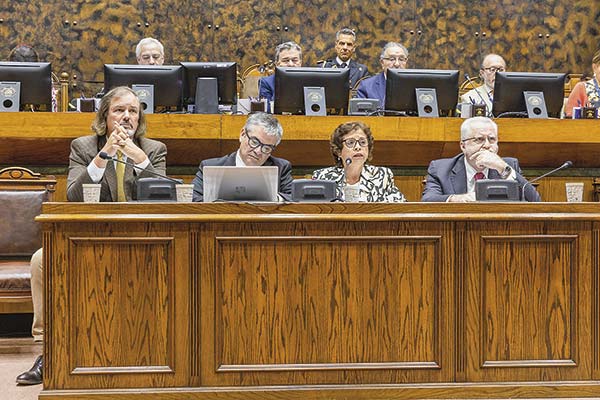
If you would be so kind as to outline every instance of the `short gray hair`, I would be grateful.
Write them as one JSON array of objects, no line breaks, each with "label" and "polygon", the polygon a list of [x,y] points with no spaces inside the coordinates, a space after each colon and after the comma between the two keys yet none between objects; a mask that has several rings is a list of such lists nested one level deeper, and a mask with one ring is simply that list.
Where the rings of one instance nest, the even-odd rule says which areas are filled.
[{"label": "short gray hair", "polygon": [[474,117],[466,119],[462,124],[460,129],[461,133],[461,141],[469,138],[472,133],[473,129],[479,129],[490,126],[494,129],[497,134],[498,128],[496,123],[492,119],[485,117],[477,116],[479,117]]},{"label": "short gray hair", "polygon": [[349,28],[344,28],[336,32],[336,41],[339,40],[339,36],[342,35],[351,35],[356,41],[356,35],[355,31]]},{"label": "short gray hair", "polygon": [[276,136],[277,140],[276,145],[280,143],[283,133],[283,129],[281,125],[277,119],[272,115],[267,113],[259,112],[249,115],[249,116],[244,126],[244,130],[247,132],[251,130],[251,128],[256,127],[262,127],[265,133],[269,136]]},{"label": "short gray hair", "polygon": [[280,53],[283,51],[288,50],[295,50],[299,51],[300,55],[300,59],[302,59],[302,50],[300,46],[296,43],[292,41],[288,41],[280,44],[276,47],[275,54],[275,62],[278,62]]},{"label": "short gray hair", "polygon": [[386,51],[391,48],[396,47],[401,48],[404,52],[407,58],[409,54],[407,48],[401,44],[397,42],[388,42],[383,48],[380,55],[380,59],[384,59]]},{"label": "short gray hair", "polygon": [[160,50],[161,55],[165,56],[164,55],[164,47],[162,43],[156,39],[155,39],[151,37],[148,37],[141,39],[137,45],[135,50],[136,52],[136,58],[140,57],[142,47],[149,44],[153,44],[158,46]]}]

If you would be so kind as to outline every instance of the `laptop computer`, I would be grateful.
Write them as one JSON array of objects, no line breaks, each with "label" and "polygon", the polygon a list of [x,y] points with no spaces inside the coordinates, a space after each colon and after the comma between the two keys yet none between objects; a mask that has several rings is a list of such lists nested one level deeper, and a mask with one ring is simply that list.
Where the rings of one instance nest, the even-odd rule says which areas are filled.
[{"label": "laptop computer", "polygon": [[205,166],[203,169],[203,202],[228,201],[277,202],[279,172],[276,166],[241,167],[231,166]]}]

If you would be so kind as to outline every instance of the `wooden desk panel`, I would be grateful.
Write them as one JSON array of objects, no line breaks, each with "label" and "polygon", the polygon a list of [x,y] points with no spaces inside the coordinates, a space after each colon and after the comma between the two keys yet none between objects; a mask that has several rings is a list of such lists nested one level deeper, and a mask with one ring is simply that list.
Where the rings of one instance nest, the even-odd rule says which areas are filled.
[{"label": "wooden desk panel", "polygon": [[[278,116],[284,129],[284,138],[276,154],[290,160],[295,167],[323,166],[332,164],[328,141],[335,127],[344,121],[361,120],[370,125],[376,138],[373,163],[390,167],[425,166],[433,159],[452,156],[458,153],[459,128],[463,120],[458,118],[355,117],[349,116],[313,117],[291,116]],[[501,153],[519,158],[523,167],[555,167],[571,159],[576,167],[598,167],[597,155],[600,151],[600,125],[594,120],[552,120],[498,119]],[[68,162],[69,146],[72,139],[92,133],[90,127],[94,115],[90,113],[0,113],[0,138],[3,144],[0,148],[0,165],[66,166]],[[164,142],[169,149],[168,166],[197,166],[202,159],[221,156],[236,148],[246,116],[216,115],[148,114],[148,136]]]},{"label": "wooden desk panel", "polygon": [[360,399],[374,398],[583,397],[600,392],[599,316],[600,205],[592,203],[572,204],[304,204],[280,205],[220,204],[107,204],[47,203],[39,220],[43,223],[46,270],[46,331],[43,399],[135,399],[140,398],[171,399],[307,398]]}]

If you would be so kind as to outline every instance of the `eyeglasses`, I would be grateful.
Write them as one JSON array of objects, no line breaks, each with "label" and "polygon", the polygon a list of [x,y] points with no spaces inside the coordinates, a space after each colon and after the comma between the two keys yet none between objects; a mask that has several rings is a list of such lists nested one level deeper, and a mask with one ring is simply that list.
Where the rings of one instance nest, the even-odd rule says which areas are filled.
[{"label": "eyeglasses", "polygon": [[395,62],[407,62],[408,58],[404,56],[399,56],[401,57],[382,57],[382,61],[383,60],[394,63]]},{"label": "eyeglasses", "polygon": [[493,73],[498,72],[503,72],[505,71],[505,67],[482,67],[482,70]]},{"label": "eyeglasses", "polygon": [[476,136],[478,137],[473,137],[465,139],[462,140],[463,144],[465,142],[471,141],[475,144],[478,145],[482,145],[487,141],[492,145],[496,144],[498,142],[498,138],[493,136]]},{"label": "eyeglasses", "polygon": [[357,143],[358,143],[360,147],[367,147],[368,145],[368,140],[365,138],[358,139],[350,138],[349,139],[343,140],[342,143],[349,149],[354,149]]},{"label": "eyeglasses", "polygon": [[265,144],[255,137],[251,136],[247,133],[243,134],[248,138],[248,142],[249,146],[253,149],[260,147],[260,151],[264,154],[270,154],[276,147],[275,145]]}]

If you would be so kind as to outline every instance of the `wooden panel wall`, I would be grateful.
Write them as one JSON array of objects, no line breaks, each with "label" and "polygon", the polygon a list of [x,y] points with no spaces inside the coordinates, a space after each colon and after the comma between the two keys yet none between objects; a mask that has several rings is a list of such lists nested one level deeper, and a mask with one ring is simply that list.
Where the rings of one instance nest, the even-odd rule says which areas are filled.
[{"label": "wooden panel wall", "polygon": [[[239,2],[220,0],[192,1],[131,0],[123,3],[107,0],[86,1],[76,0],[71,2],[6,2],[0,12],[0,38],[5,45],[0,50],[0,59],[7,59],[10,49],[20,43],[28,43],[38,50],[42,59],[52,61],[55,71],[77,74],[79,81],[101,81],[103,63],[135,63],[134,45],[144,36],[154,36],[165,44],[166,62],[232,60],[245,67],[272,59],[274,47],[282,41],[294,40],[303,45],[305,65],[314,65],[316,61],[333,56],[334,32],[346,26],[356,29],[359,36],[358,60],[366,64],[373,73],[379,70],[378,55],[384,43],[391,40],[403,42],[410,51],[409,68],[457,68],[476,76],[481,55],[490,52],[503,53],[511,70],[534,71],[555,71],[579,73],[590,69],[591,56],[597,46],[598,29],[596,23],[600,16],[600,3],[590,0],[504,0],[495,2],[476,0],[376,0],[367,2],[362,0],[335,1],[325,0],[254,0]],[[78,85],[90,94],[101,87],[101,83],[87,83]]]}]

